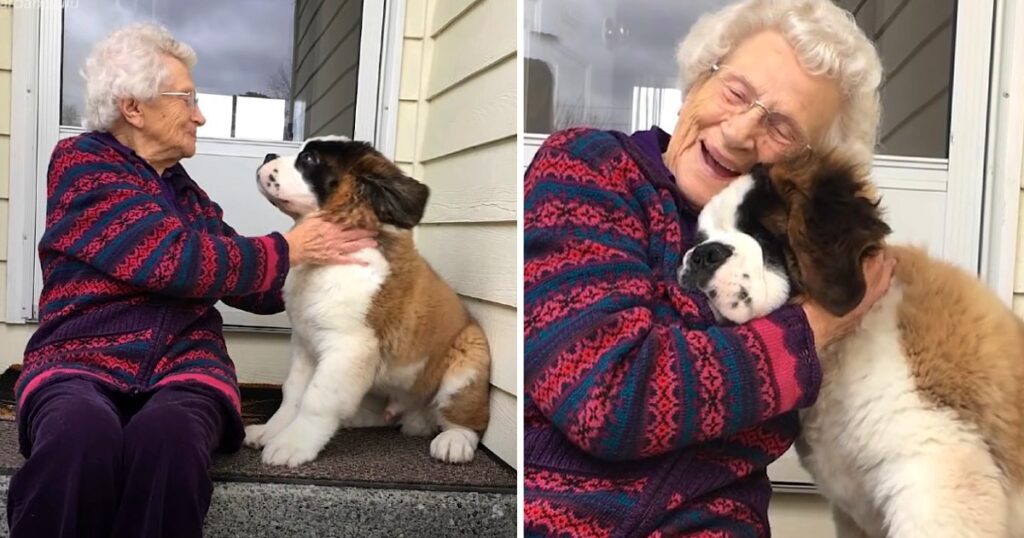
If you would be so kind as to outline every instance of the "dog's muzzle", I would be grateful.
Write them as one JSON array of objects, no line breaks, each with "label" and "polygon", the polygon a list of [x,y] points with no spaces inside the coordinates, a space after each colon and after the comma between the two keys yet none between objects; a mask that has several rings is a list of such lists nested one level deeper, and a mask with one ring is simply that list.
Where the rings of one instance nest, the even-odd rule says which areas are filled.
[{"label": "dog's muzzle", "polygon": [[734,248],[719,242],[705,242],[690,251],[685,264],[681,267],[677,276],[679,284],[686,289],[694,291],[700,291],[704,289],[717,270],[732,256]]}]

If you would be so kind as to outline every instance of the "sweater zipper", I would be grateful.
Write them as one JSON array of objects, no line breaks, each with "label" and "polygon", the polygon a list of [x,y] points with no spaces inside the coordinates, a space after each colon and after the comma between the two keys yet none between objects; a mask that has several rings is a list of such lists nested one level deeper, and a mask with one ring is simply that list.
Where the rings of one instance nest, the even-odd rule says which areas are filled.
[{"label": "sweater zipper", "polygon": [[148,389],[150,385],[149,378],[155,368],[157,362],[163,353],[164,329],[168,312],[168,308],[163,308],[159,316],[159,320],[156,326],[154,342],[152,347],[141,365],[139,373],[136,378],[135,386],[131,390],[132,395],[137,395],[142,391]]},{"label": "sweater zipper", "polygon": [[158,176],[159,187],[164,198],[170,205],[173,213],[179,218],[186,227],[190,227],[190,222],[186,218],[184,214],[179,206],[176,195],[166,179],[160,176]]}]

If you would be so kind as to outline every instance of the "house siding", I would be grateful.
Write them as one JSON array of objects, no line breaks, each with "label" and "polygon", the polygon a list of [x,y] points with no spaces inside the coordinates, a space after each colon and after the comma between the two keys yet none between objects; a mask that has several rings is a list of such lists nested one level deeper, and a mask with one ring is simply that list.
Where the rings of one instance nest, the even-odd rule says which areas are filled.
[{"label": "house siding", "polygon": [[431,187],[432,194],[424,220],[417,232],[417,247],[443,278],[453,285],[488,334],[493,361],[492,373],[491,424],[482,442],[506,462],[516,465],[517,430],[516,379],[518,334],[517,253],[516,82],[516,0],[408,0],[406,14],[396,151],[396,160],[405,171]]}]

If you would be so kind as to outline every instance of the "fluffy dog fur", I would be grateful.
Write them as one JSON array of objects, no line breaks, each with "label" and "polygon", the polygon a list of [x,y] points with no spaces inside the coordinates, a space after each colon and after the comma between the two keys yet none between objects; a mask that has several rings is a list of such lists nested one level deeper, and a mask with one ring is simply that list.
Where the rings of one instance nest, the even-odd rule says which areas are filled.
[{"label": "fluffy dog fur", "polygon": [[378,249],[364,249],[355,255],[367,265],[301,265],[290,270],[284,288],[287,311],[292,323],[292,367],[283,386],[283,404],[267,423],[246,428],[246,445],[263,449],[262,458],[266,464],[295,466],[313,460],[339,427],[381,426],[400,419],[403,434],[435,435],[429,449],[433,458],[454,463],[470,461],[489,419],[489,348],[484,334],[451,289],[416,252],[410,230],[421,220],[429,192],[427,187],[410,178],[368,144],[335,137],[308,140],[296,156],[269,155],[256,174],[261,192],[278,208],[299,220],[316,211],[338,226],[379,230]]},{"label": "fluffy dog fur", "polygon": [[[810,297],[838,316],[850,312],[865,295],[865,283],[860,264],[865,256],[882,247],[899,261],[890,290],[865,317],[859,329],[820,353],[824,378],[816,404],[801,412],[802,433],[796,444],[802,462],[832,504],[839,537],[1003,538],[1024,536],[1024,325],[1003,303],[971,274],[932,258],[920,249],[886,245],[883,240],[889,231],[879,211],[875,193],[864,172],[835,155],[819,158],[812,156],[768,168],[759,167],[710,202],[700,217],[701,233],[710,241],[723,237],[738,243],[722,230],[757,230],[747,236],[742,272],[735,276],[737,262],[687,263],[680,269],[680,281],[705,291],[722,317],[739,322],[770,311],[787,301]],[[754,308],[741,309],[738,288],[747,289],[745,296],[781,299],[749,302]],[[757,253],[781,249],[785,263],[779,263]],[[752,278],[760,272],[774,272],[775,279]],[[711,290],[725,290],[732,297],[724,301]]]}]

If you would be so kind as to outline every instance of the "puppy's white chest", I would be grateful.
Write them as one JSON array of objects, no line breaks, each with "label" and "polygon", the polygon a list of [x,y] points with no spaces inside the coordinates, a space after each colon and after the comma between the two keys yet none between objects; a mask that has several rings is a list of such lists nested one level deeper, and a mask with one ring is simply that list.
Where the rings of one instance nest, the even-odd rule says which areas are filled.
[{"label": "puppy's white chest", "polygon": [[948,447],[976,444],[979,440],[947,409],[939,407],[926,400],[918,390],[910,369],[910,363],[901,345],[896,313],[903,295],[895,283],[892,289],[865,318],[860,330],[843,341],[827,356],[822,357],[824,379],[815,405],[801,412],[802,433],[796,444],[803,464],[813,476],[822,493],[852,517],[863,529],[880,536],[885,531],[877,526],[885,520],[883,503],[914,477],[905,470],[909,468],[938,473],[940,469],[930,469],[929,456]]},{"label": "puppy's white chest", "polygon": [[304,265],[292,269],[287,276],[284,288],[286,307],[294,332],[313,337],[318,330],[340,331],[366,327],[366,317],[374,297],[389,273],[389,264],[377,249],[365,249],[355,254],[355,258],[363,260],[368,265],[330,265],[318,266]]}]

